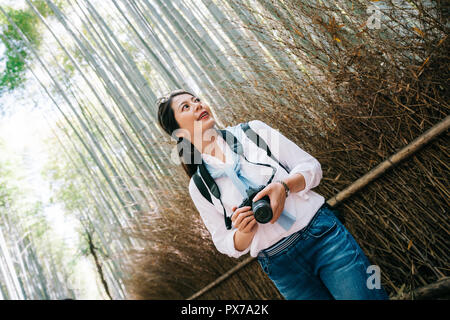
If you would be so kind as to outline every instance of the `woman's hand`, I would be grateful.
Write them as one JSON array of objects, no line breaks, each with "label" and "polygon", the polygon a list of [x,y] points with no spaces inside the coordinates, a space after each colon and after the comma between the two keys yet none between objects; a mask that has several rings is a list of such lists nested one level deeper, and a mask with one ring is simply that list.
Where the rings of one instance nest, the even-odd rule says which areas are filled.
[{"label": "woman's hand", "polygon": [[252,232],[256,231],[257,222],[255,218],[254,219],[254,214],[250,206],[246,206],[241,208],[237,208],[235,205],[232,209],[234,213],[233,214],[231,218],[232,221],[235,228],[237,228],[240,232],[247,233],[252,233]]},{"label": "woman's hand", "polygon": [[269,196],[270,200],[270,204],[272,209],[273,214],[273,218],[271,219],[270,223],[275,223],[278,219],[283,211],[286,199],[286,195],[284,187],[281,183],[273,182],[268,185],[265,188],[255,195],[253,202],[259,200],[265,196]]},{"label": "woman's hand", "polygon": [[238,251],[242,251],[246,249],[250,244],[256,232],[258,225],[250,206],[246,206],[241,208],[234,206],[232,209],[234,212],[231,219],[234,225],[238,229],[234,236],[234,243],[235,247]]}]

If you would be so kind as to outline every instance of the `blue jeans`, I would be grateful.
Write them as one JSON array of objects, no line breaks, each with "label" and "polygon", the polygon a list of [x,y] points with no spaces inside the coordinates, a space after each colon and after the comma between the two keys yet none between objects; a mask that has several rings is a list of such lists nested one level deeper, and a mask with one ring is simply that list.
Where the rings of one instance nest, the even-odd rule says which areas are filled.
[{"label": "blue jeans", "polygon": [[371,264],[358,244],[346,228],[336,217],[333,211],[337,213],[337,209],[332,209],[326,204],[320,208],[307,226],[298,232],[300,236],[281,251],[269,256],[266,250],[261,251],[258,256],[258,261],[264,271],[274,283],[286,300],[313,300],[332,299],[359,300],[388,299],[388,296],[382,286],[370,283],[372,272],[367,269]]}]

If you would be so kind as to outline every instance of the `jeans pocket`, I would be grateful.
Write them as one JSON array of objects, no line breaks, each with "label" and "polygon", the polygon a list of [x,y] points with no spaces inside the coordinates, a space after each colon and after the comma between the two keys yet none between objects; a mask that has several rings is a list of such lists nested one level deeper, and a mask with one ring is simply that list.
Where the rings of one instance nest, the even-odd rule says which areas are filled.
[{"label": "jeans pocket", "polygon": [[270,276],[270,264],[268,259],[266,258],[259,258],[257,259],[263,271],[269,276]]},{"label": "jeans pocket", "polygon": [[316,238],[320,238],[331,232],[335,229],[337,225],[336,218],[322,211],[317,212],[317,216],[314,217],[312,222],[310,226],[304,232],[311,237]]}]

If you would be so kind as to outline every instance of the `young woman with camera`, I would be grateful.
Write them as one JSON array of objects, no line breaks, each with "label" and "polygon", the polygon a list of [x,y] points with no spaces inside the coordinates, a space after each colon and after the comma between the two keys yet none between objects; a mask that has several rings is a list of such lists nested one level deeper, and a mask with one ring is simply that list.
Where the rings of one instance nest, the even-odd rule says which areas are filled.
[{"label": "young woman with camera", "polygon": [[[387,294],[381,286],[370,283],[368,269],[371,264],[353,237],[336,216],[339,212],[327,205],[323,196],[311,190],[318,185],[322,177],[322,170],[319,162],[279,132],[260,120],[256,120],[219,130],[209,106],[192,93],[182,90],[176,90],[158,100],[158,121],[163,130],[176,139],[182,166],[190,178],[189,189],[190,195],[216,247],[221,253],[237,258],[247,253],[257,258],[260,265],[286,299],[388,299]],[[257,220],[259,214],[265,217]]]}]

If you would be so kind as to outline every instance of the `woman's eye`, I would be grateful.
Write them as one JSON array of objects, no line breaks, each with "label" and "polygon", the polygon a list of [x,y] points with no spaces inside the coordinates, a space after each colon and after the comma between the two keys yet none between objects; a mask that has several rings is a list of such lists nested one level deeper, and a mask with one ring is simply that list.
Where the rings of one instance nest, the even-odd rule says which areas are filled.
[{"label": "woman's eye", "polygon": [[185,107],[189,107],[187,104],[182,107],[183,110],[184,108]]}]

